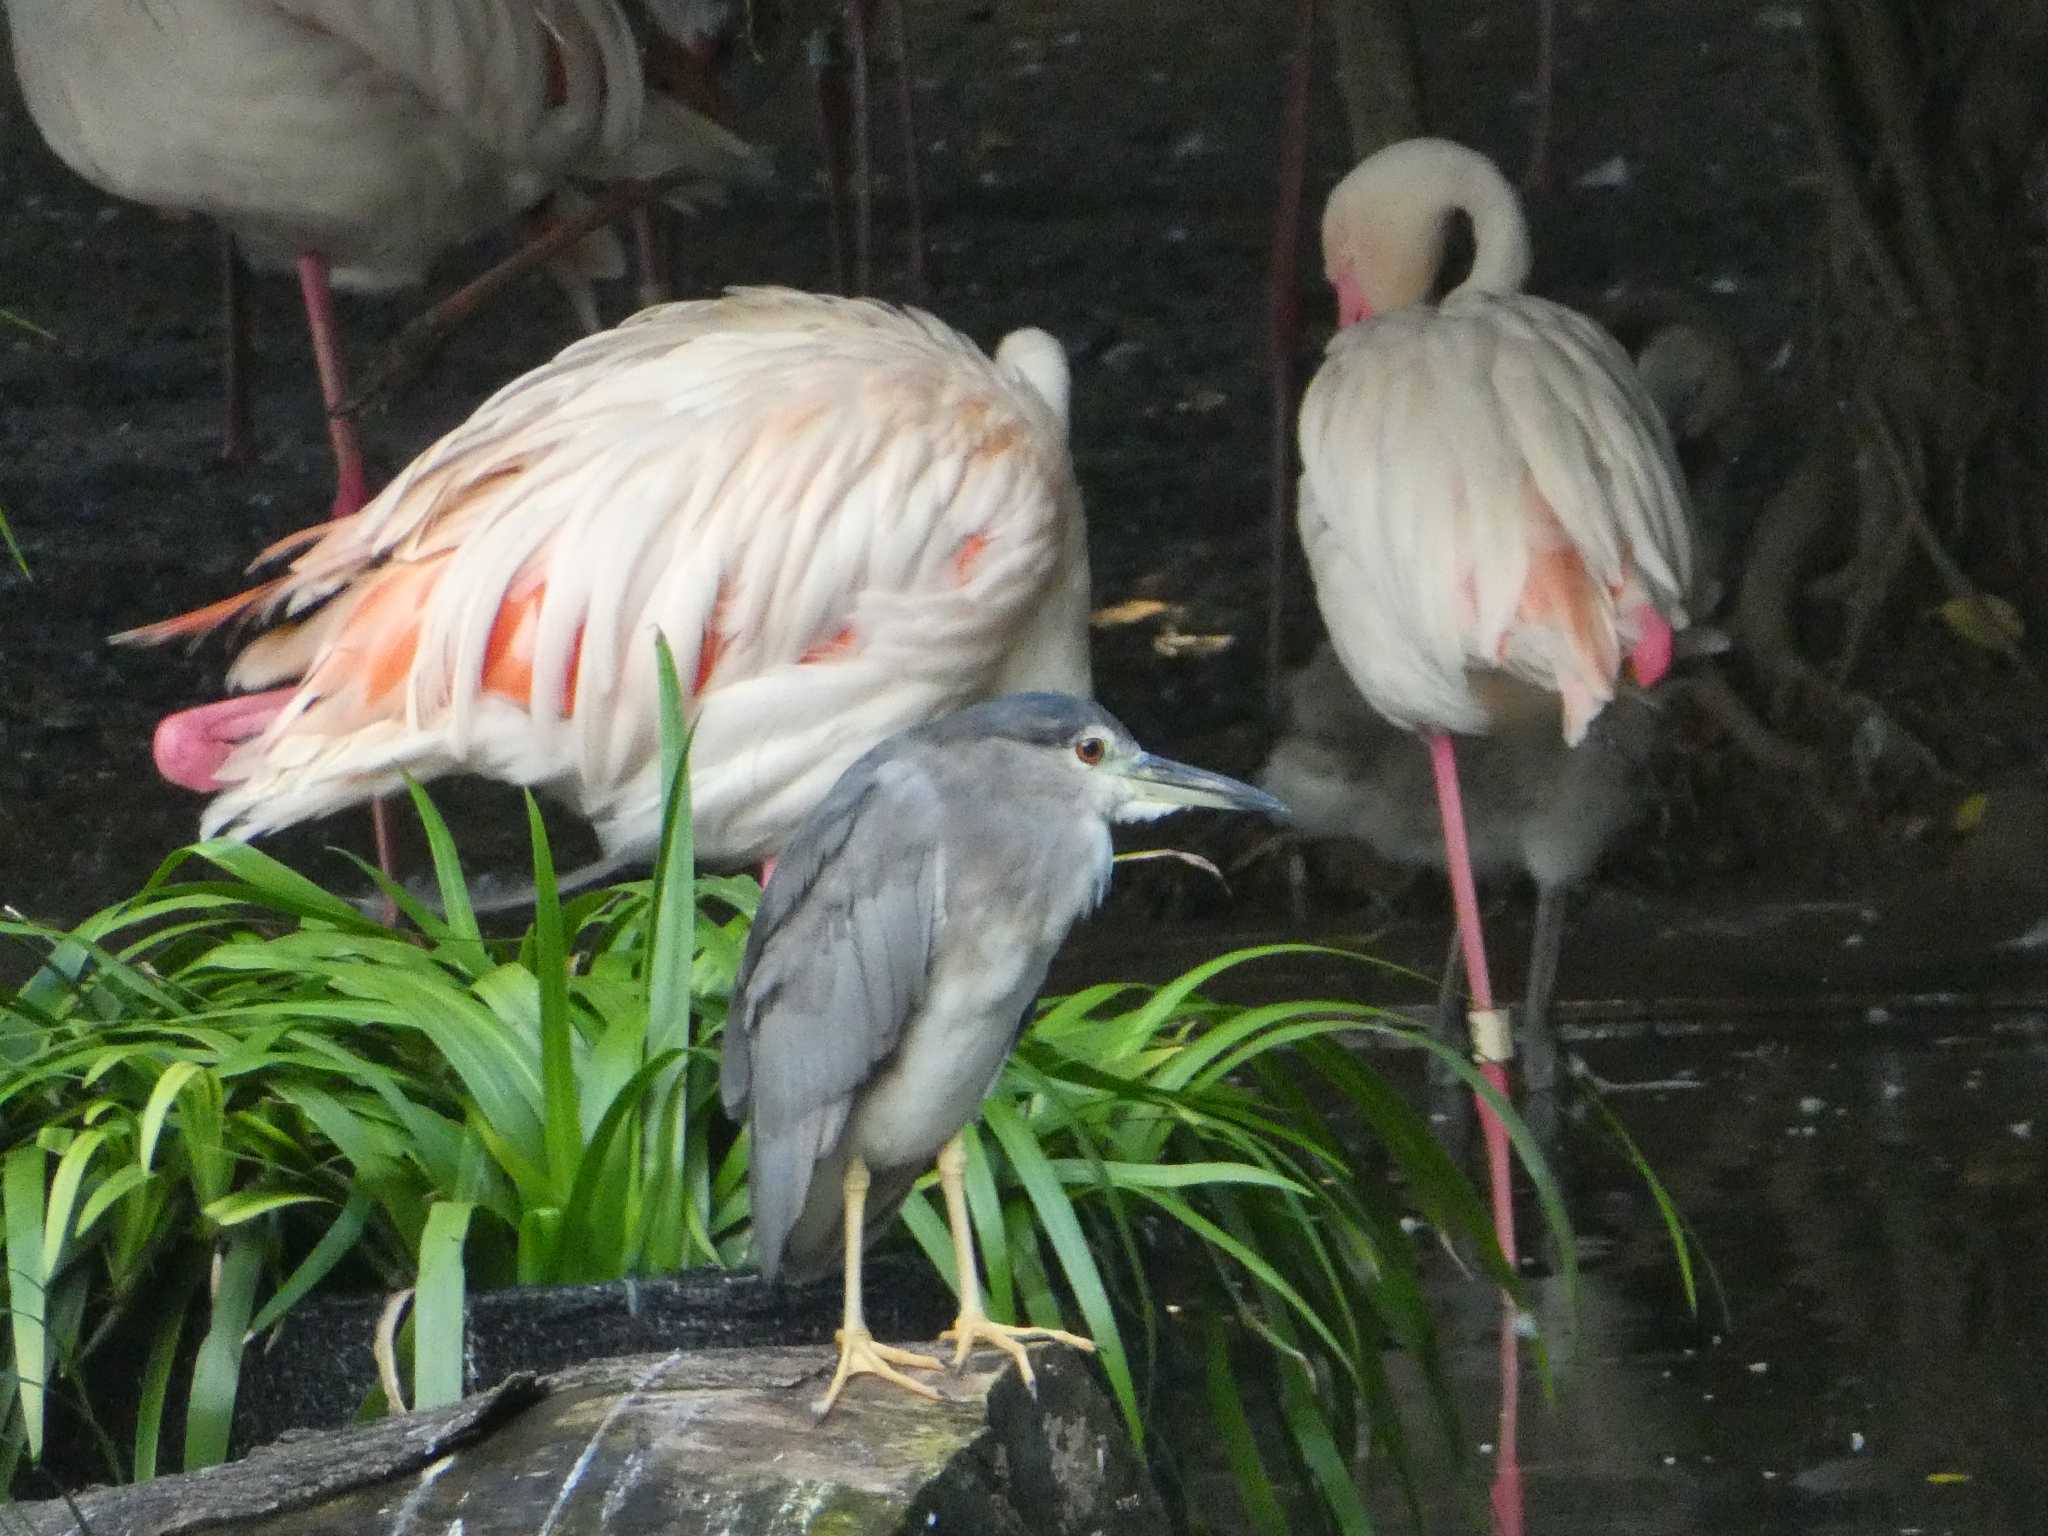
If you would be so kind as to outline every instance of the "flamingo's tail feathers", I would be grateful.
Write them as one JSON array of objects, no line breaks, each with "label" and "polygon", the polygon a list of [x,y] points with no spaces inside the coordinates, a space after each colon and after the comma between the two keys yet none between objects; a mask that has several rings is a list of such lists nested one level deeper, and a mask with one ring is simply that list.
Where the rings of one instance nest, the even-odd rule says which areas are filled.
[{"label": "flamingo's tail feathers", "polygon": [[[337,527],[336,521],[330,520],[305,527],[284,536],[261,550],[248,565],[247,571],[254,572],[304,548],[335,532]],[[354,521],[351,517],[343,522]]]},{"label": "flamingo's tail feathers", "polygon": [[109,637],[111,643],[127,645],[157,645],[176,639],[201,636],[263,608],[279,595],[289,577],[279,577],[222,600],[171,618],[117,633]]}]

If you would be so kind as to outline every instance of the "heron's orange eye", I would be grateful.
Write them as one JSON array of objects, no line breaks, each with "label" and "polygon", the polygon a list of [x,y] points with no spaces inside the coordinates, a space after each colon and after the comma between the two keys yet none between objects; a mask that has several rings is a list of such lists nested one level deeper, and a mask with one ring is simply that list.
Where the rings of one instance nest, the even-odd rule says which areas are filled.
[{"label": "heron's orange eye", "polygon": [[1084,764],[1092,767],[1099,764],[1106,754],[1106,743],[1102,738],[1095,736],[1086,736],[1077,741],[1074,748],[1077,758]]}]

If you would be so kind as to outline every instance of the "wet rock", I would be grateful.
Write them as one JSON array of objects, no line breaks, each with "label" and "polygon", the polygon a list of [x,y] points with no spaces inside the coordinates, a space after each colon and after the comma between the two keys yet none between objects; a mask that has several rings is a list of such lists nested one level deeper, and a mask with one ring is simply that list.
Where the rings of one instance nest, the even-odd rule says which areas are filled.
[{"label": "wet rock", "polygon": [[[199,1536],[232,1528],[237,1536],[357,1536],[461,1530],[465,1536],[519,1536],[572,1532],[615,1536],[829,1532],[836,1536],[933,1531],[999,1536],[1143,1536],[1169,1528],[1159,1499],[1087,1357],[1056,1347],[1034,1351],[1038,1390],[1031,1394],[1000,1356],[935,1380],[944,1400],[936,1405],[880,1383],[856,1380],[822,1425],[809,1412],[834,1360],[830,1347],[682,1351],[595,1361],[541,1380],[525,1374],[445,1412],[409,1415],[350,1430],[294,1434],[232,1465],[124,1489],[94,1490],[75,1501],[92,1536]],[[76,1532],[79,1518],[63,1503],[15,1505],[10,1530],[38,1536]]]},{"label": "wet rock", "polygon": [[[470,1295],[465,1311],[464,1388],[474,1394],[519,1372],[546,1376],[597,1358],[718,1349],[732,1350],[829,1343],[841,1318],[841,1291],[837,1275],[806,1285],[768,1285],[755,1273],[698,1269],[672,1276],[586,1285],[488,1290]],[[378,1379],[373,1347],[383,1297],[330,1298],[295,1308],[245,1359],[232,1444],[244,1451],[291,1429],[332,1429],[351,1423]],[[954,1299],[927,1264],[901,1255],[879,1254],[869,1260],[869,1324],[881,1338],[915,1338],[933,1334],[951,1319]]]}]

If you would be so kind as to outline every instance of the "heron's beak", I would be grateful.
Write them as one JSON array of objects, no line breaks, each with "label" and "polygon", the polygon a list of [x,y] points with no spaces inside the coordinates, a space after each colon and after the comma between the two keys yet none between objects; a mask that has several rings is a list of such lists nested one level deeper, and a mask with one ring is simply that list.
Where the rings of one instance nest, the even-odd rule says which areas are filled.
[{"label": "heron's beak", "polygon": [[1146,752],[1114,771],[1131,783],[1137,803],[1154,814],[1185,807],[1203,807],[1258,813],[1277,820],[1290,820],[1292,815],[1285,804],[1266,792],[1229,777]]}]

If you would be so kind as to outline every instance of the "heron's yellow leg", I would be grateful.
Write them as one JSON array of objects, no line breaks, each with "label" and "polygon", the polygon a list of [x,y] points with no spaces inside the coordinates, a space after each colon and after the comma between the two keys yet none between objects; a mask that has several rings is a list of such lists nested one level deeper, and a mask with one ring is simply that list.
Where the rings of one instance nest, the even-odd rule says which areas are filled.
[{"label": "heron's yellow leg", "polygon": [[956,1342],[954,1369],[962,1368],[977,1343],[987,1344],[1010,1354],[1026,1387],[1035,1389],[1035,1378],[1023,1342],[1034,1340],[1054,1341],[1092,1352],[1094,1345],[1089,1339],[1057,1329],[1013,1326],[995,1323],[984,1312],[980,1295],[976,1259],[964,1191],[965,1141],[958,1133],[941,1148],[937,1161],[955,1253],[960,1309],[954,1325],[939,1336]]},{"label": "heron's yellow leg", "polygon": [[850,1376],[871,1373],[921,1396],[937,1400],[940,1394],[927,1384],[903,1374],[899,1369],[940,1370],[941,1362],[929,1356],[876,1343],[865,1325],[862,1304],[862,1262],[864,1242],[864,1207],[871,1176],[865,1164],[857,1157],[849,1159],[843,1180],[845,1250],[844,1263],[844,1307],[842,1328],[835,1337],[840,1349],[839,1363],[827,1392],[813,1405],[813,1412],[820,1420],[829,1412]]}]

